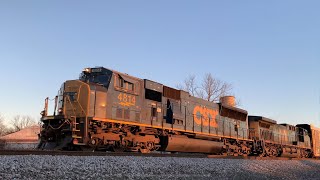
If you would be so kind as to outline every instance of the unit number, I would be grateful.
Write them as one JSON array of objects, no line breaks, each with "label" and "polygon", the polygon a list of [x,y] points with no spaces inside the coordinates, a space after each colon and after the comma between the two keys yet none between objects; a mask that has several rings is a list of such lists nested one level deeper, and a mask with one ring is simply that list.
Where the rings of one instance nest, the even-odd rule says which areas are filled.
[{"label": "unit number", "polygon": [[121,92],[118,96],[118,100],[121,102],[118,104],[125,106],[134,106],[136,102],[136,97],[134,96],[122,93]]}]

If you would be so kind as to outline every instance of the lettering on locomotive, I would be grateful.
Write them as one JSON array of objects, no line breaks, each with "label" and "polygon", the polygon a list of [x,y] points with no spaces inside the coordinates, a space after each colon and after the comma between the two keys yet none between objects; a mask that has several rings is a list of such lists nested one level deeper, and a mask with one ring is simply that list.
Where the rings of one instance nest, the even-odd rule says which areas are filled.
[{"label": "lettering on locomotive", "polygon": [[119,104],[123,106],[135,106],[136,102],[136,97],[133,95],[129,95],[125,93],[120,93],[118,96]]},{"label": "lettering on locomotive", "polygon": [[218,117],[218,111],[213,109],[208,108],[199,106],[195,106],[193,113],[194,115],[194,120],[197,125],[200,125],[213,127],[217,128],[218,126],[216,120],[217,115]]}]

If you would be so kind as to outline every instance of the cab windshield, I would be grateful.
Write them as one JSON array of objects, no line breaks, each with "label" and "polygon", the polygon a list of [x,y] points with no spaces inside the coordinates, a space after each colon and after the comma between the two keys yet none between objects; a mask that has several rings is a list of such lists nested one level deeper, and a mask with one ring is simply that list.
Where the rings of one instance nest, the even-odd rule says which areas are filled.
[{"label": "cab windshield", "polygon": [[104,68],[92,68],[90,69],[88,68],[80,74],[79,80],[83,81],[84,82],[97,84],[102,86],[106,88],[108,88],[111,80],[112,75],[112,71],[109,70]]}]

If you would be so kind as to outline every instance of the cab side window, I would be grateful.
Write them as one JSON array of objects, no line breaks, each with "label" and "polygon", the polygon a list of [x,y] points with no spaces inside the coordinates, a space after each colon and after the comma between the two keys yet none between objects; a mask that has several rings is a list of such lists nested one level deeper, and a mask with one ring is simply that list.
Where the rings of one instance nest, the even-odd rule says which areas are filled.
[{"label": "cab side window", "polygon": [[117,75],[119,76],[115,76],[115,87],[120,89],[126,91],[134,93],[136,92],[136,84],[134,82],[130,82],[130,79],[122,77],[123,76]]}]

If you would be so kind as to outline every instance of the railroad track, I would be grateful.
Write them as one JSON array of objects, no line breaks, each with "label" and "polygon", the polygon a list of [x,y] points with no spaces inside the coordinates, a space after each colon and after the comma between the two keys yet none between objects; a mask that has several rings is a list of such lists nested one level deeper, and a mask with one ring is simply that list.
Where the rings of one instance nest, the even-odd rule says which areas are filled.
[{"label": "railroad track", "polygon": [[41,150],[0,150],[0,156],[7,155],[39,155],[64,156],[130,156],[151,157],[176,157],[197,158],[207,158],[208,156],[204,154],[190,154],[192,153],[186,154],[188,153],[180,154],[160,153],[148,153],[148,154],[129,152],[102,152],[98,151],[94,152],[86,151],[61,151]]},{"label": "railroad track", "polygon": [[148,157],[167,157],[188,158],[202,158],[223,159],[238,159],[259,160],[307,160],[305,159],[300,158],[278,157],[262,157],[250,156],[246,157],[240,156],[234,156],[212,155],[201,154],[189,153],[173,153],[175,154],[169,153],[153,153],[145,154],[141,153],[123,152],[102,152],[98,151],[94,152],[84,151],[58,151],[38,150],[0,150],[0,156],[26,155],[40,155],[61,156],[116,156],[114,157],[121,156],[127,156]]}]

